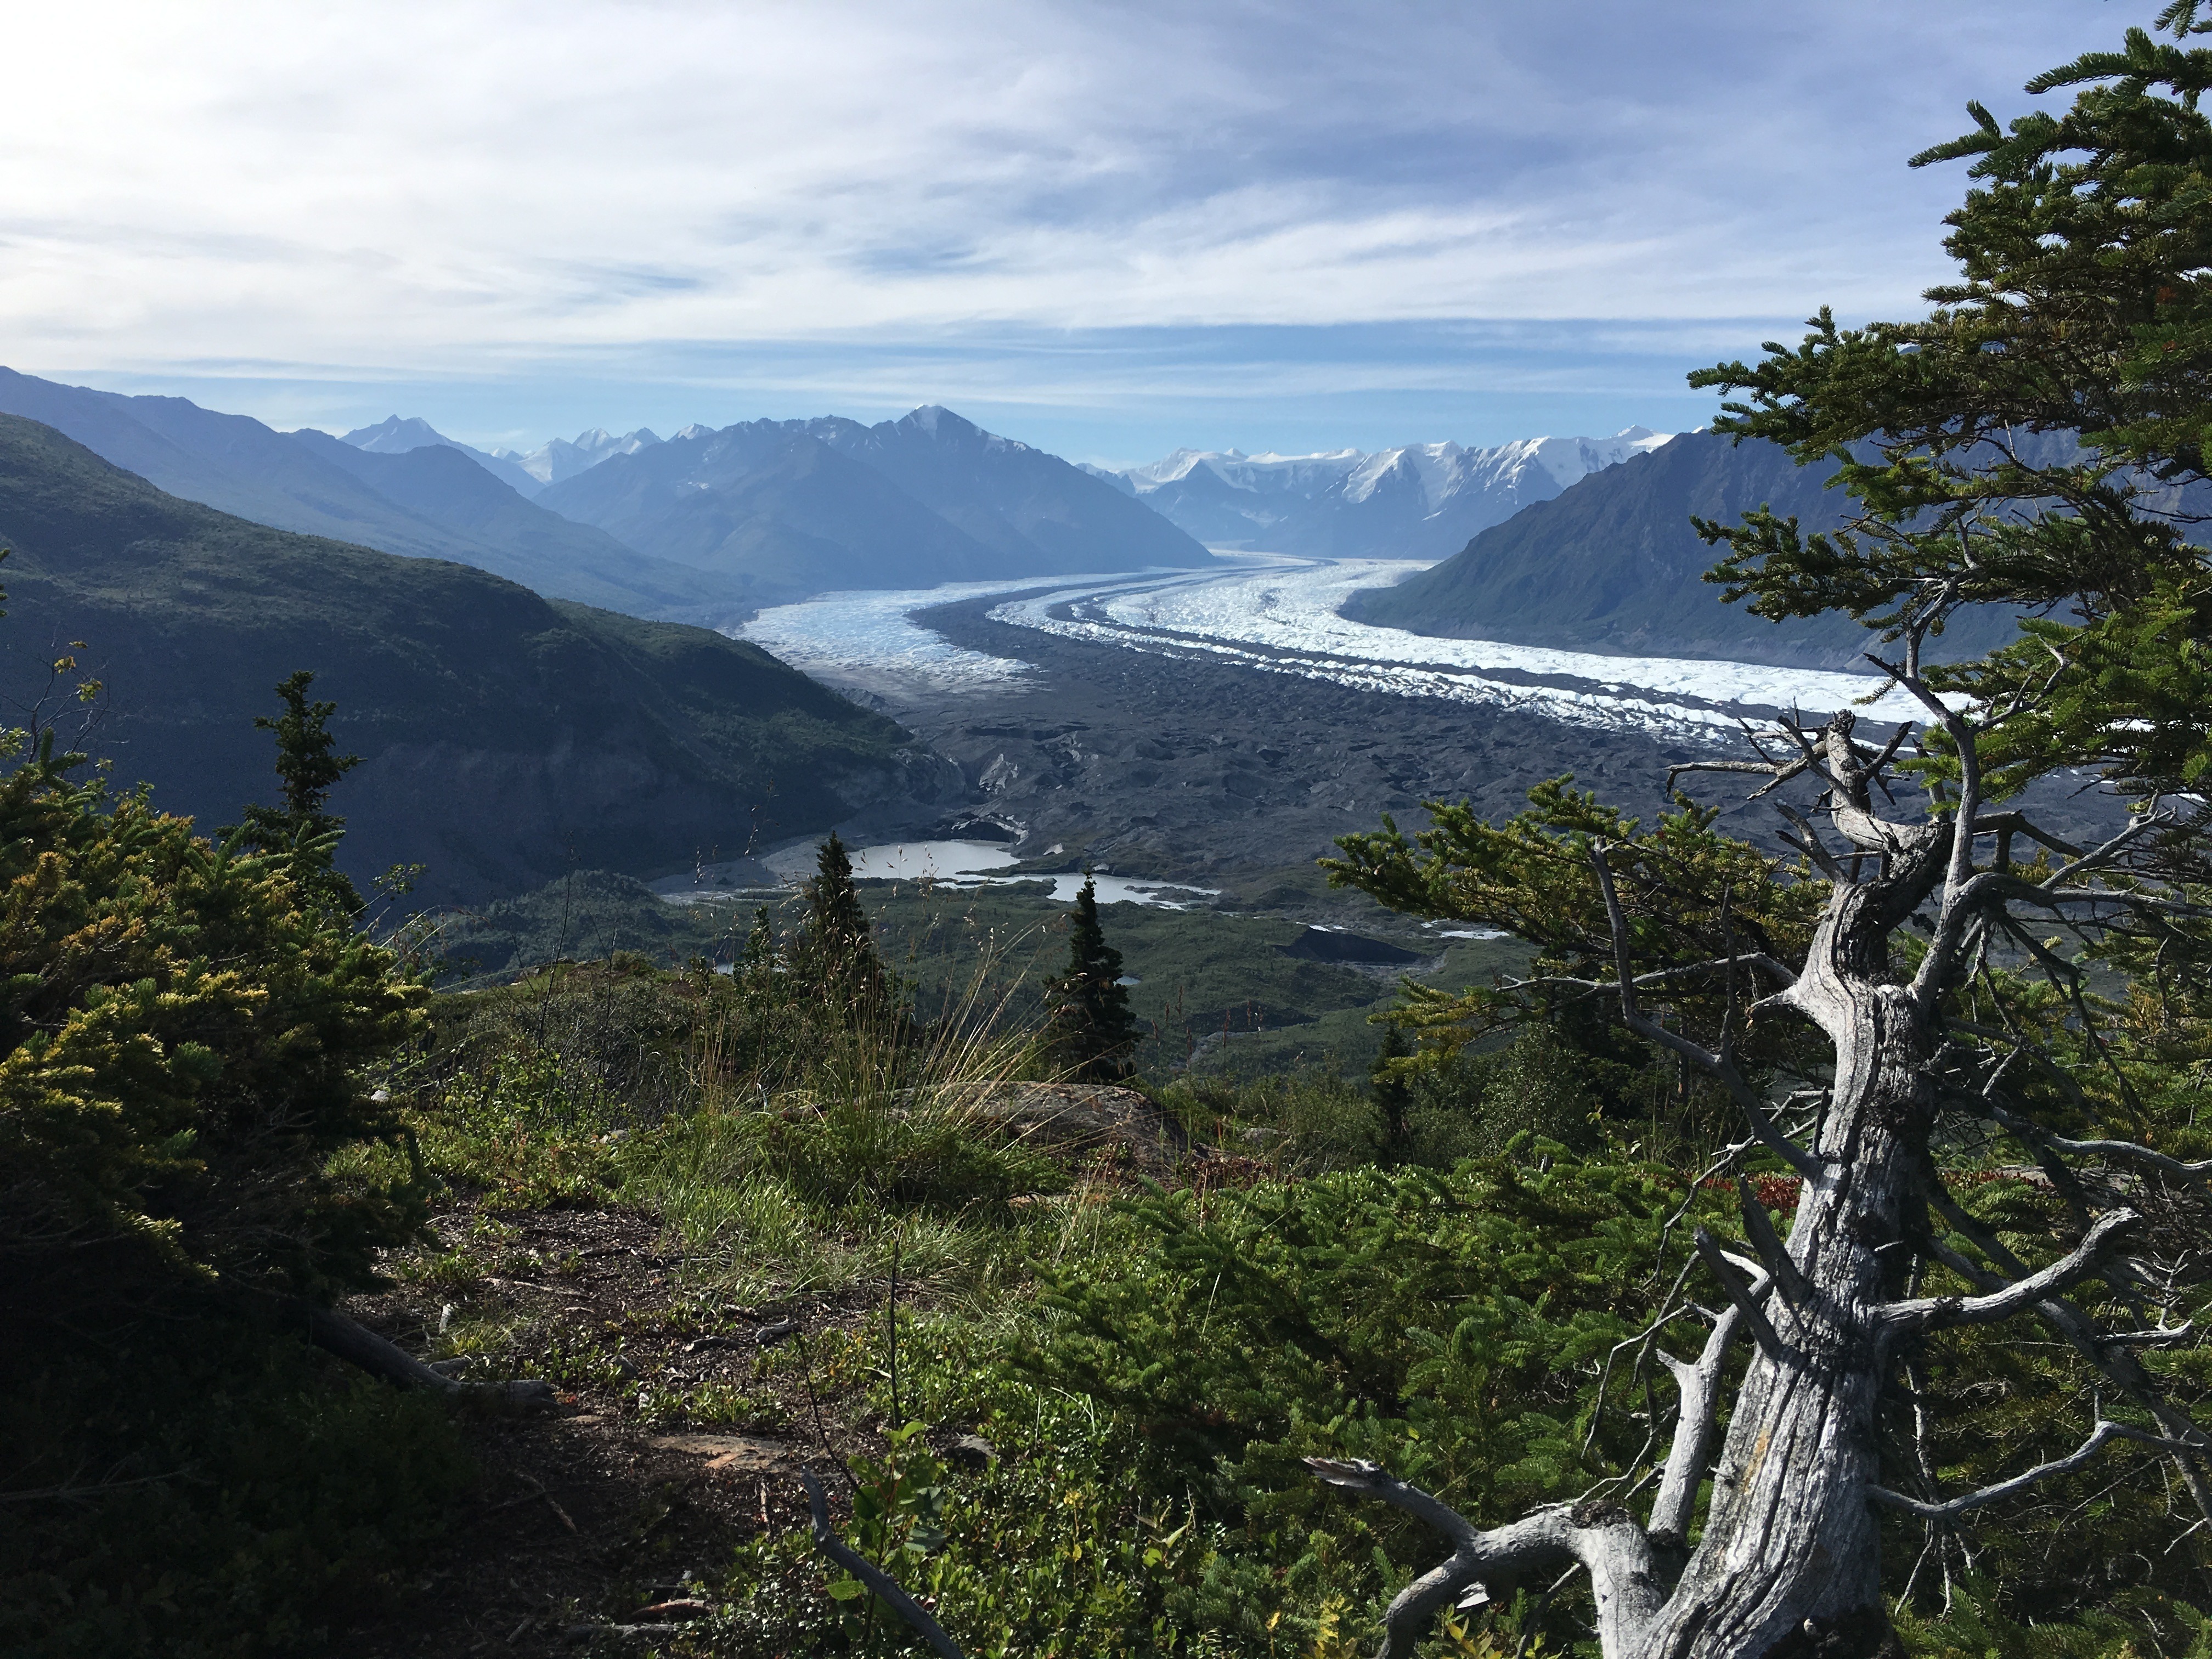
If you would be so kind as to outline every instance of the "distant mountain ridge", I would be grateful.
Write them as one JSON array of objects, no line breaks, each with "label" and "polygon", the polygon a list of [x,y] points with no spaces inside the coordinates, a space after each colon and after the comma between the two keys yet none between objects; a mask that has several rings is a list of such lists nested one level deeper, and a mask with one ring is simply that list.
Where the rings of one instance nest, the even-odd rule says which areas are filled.
[{"label": "distant mountain ridge", "polygon": [[506,448],[495,452],[495,458],[515,466],[540,488],[567,480],[614,456],[634,453],[662,441],[648,428],[641,428],[618,436],[600,427],[580,433],[574,441],[556,438],[526,454]]},{"label": "distant mountain ridge", "polygon": [[[647,622],[542,597],[488,573],[441,560],[405,558],[270,528],[166,495],[44,424],[0,414],[0,544],[14,550],[0,574],[9,597],[0,629],[0,693],[21,708],[46,694],[54,641],[82,640],[82,665],[106,681],[110,703],[91,746],[115,761],[117,783],[153,782],[157,804],[216,826],[276,792],[270,741],[252,721],[272,708],[276,683],[299,667],[317,672],[316,694],[338,702],[333,729],[343,749],[367,757],[332,796],[349,825],[341,862],[363,881],[396,861],[428,866],[418,899],[465,902],[537,885],[580,865],[651,875],[828,827],[867,805],[907,802],[945,786],[948,764],[915,749],[893,722],[862,710],[757,648],[704,629]],[[444,465],[474,465],[439,448]],[[410,459],[362,453],[365,463]]]},{"label": "distant mountain ridge", "polygon": [[1351,449],[1298,456],[1179,450],[1159,461],[1115,473],[1090,469],[1210,545],[1325,556],[1439,559],[1461,549],[1470,537],[1597,472],[1664,444],[1670,435],[1632,426],[1610,438],[1534,438],[1484,449],[1442,441],[1369,453]]},{"label": "distant mountain ridge", "polygon": [[[617,437],[598,428],[526,456],[487,453],[447,437],[420,417],[393,416],[339,438],[309,428],[289,434],[173,398],[133,397],[64,386],[0,368],[0,410],[44,422],[169,493],[278,528],[333,538],[404,556],[444,557],[492,571],[544,592],[650,618],[732,627],[763,607],[841,588],[932,586],[944,582],[1205,564],[1206,550],[1165,520],[1065,461],[932,405],[872,427],[838,417],[685,428],[665,443],[647,428]],[[541,487],[526,464],[556,480]]]},{"label": "distant mountain ridge", "polygon": [[930,405],[872,427],[842,417],[740,422],[715,431],[692,426],[664,443],[613,458],[540,494],[541,504],[604,530],[646,552],[745,584],[766,603],[835,589],[925,587],[952,581],[1204,565],[1211,556],[1195,539],[1113,486],[1045,452],[984,430],[949,410]]},{"label": "distant mountain ridge", "polygon": [[342,442],[373,453],[398,454],[432,446],[453,448],[465,456],[526,498],[541,488],[543,483],[505,452],[492,454],[443,435],[420,417],[403,417],[394,415],[374,425],[343,434]]},{"label": "distant mountain ridge", "polygon": [[[165,492],[271,527],[350,543],[401,556],[447,559],[494,572],[538,592],[645,617],[714,624],[739,620],[753,609],[746,590],[682,565],[641,556],[600,531],[574,523],[521,497],[483,465],[483,457],[434,434],[422,445],[390,449],[350,445],[321,432],[280,433],[252,418],[209,410],[181,398],[135,397],[64,385],[0,368],[0,411],[47,424]],[[417,436],[404,422],[368,429],[394,447]]]}]

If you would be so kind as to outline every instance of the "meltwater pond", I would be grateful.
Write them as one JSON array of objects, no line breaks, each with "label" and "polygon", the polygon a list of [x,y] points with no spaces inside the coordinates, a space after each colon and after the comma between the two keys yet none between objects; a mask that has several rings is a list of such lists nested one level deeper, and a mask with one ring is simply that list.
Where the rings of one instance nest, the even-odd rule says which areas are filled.
[{"label": "meltwater pond", "polygon": [[[902,842],[848,849],[855,879],[927,883],[956,890],[974,889],[1003,883],[1052,881],[1055,902],[1072,902],[1081,889],[1083,876],[1073,873],[1016,875],[1005,873],[1018,856],[1004,843],[965,840]],[[1097,899],[1102,903],[1128,902],[1178,910],[1216,896],[1218,890],[1099,873],[1093,876]],[[763,860],[769,868],[793,885],[811,877],[816,867],[816,846],[807,843],[783,849]]]}]

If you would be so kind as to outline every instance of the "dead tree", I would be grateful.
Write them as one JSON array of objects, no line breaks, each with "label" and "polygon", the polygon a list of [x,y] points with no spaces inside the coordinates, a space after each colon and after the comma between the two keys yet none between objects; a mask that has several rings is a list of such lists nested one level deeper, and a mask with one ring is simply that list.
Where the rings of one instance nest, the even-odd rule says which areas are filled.
[{"label": "dead tree", "polygon": [[[2087,934],[2142,915],[2195,914],[2186,884],[2143,880],[2140,854],[2171,821],[2153,799],[2100,846],[2073,846],[2017,811],[1985,810],[1977,747],[1986,728],[1935,696],[1919,671],[1922,627],[1906,630],[1903,661],[1881,664],[1955,750],[1956,794],[1932,783],[1937,809],[1915,822],[1887,804],[1904,727],[1878,748],[1857,739],[1848,712],[1817,728],[1785,720],[1759,758],[1677,769],[1742,772],[1818,788],[1811,813],[1786,806],[1802,855],[1830,888],[1796,967],[1727,939],[1714,957],[1639,973],[1620,878],[1635,848],[1586,842],[1597,955],[1609,930],[1611,970],[1582,983],[1617,1003],[1629,1030],[1706,1072],[1741,1107],[1748,1131],[1733,1159],[1763,1147],[1802,1178],[1802,1198],[1786,1241],[1741,1180],[1745,1255],[1699,1231],[1694,1244],[1718,1302],[1662,1309],[1654,1332],[1701,1316],[1711,1330],[1694,1355],[1656,1354],[1675,1382],[1679,1412],[1644,1516],[1613,1500],[1555,1506],[1486,1531],[1370,1462],[1310,1462],[1321,1480],[1402,1509],[1443,1536],[1450,1555],[1400,1593],[1388,1612],[1382,1659],[1407,1659],[1437,1610],[1452,1600],[1586,1571],[1606,1659],[1735,1659],[1793,1652],[1872,1652],[1893,1644],[1882,1601],[1879,1510],[1902,1510],[1938,1528],[2126,1447],[2171,1460],[2198,1509],[2212,1517],[2212,1442],[2157,1386],[2136,1350],[2191,1335],[2166,1317],[2172,1279],[2131,1254],[2144,1228],[2122,1197],[2151,1182],[2178,1183],[2203,1198],[2212,1162],[2187,1164],[2128,1141],[2073,1139],[2041,1127],[2013,1085],[2051,1059],[2027,1030],[1976,1029],[1958,1017],[1956,994],[2010,940],[2080,1000],[2071,971],[2023,929],[2025,917]],[[1877,1409],[1915,1340],[1954,1327],[2016,1319],[2040,1321],[2102,1376],[2106,1402],[2072,1453],[1978,1492],[1897,1491],[1882,1471]],[[1948,1118],[2013,1143],[2025,1164],[2041,1170],[2073,1215],[2070,1249],[2033,1268],[1953,1201],[1938,1177],[1929,1145]],[[1810,1120],[1791,1128],[1774,1090],[1747,1077],[1737,1047],[1752,1019],[1810,1021],[1833,1056],[1827,1076],[1812,1078]],[[1717,1040],[1698,1041],[1659,1006],[1698,977],[1727,987]],[[2094,1280],[2145,1316],[2134,1330],[2106,1329],[2071,1293]],[[1643,872],[1635,897],[1646,915],[1667,915],[1666,881]],[[1948,1267],[1964,1293],[1917,1294],[1919,1267]],[[1916,924],[1927,934],[1918,963],[1902,972],[1896,936]],[[2024,870],[2010,860],[2015,839],[2038,842],[2052,855]],[[1728,1400],[1731,1347],[1747,1340],[1748,1361]],[[1709,1477],[1712,1495],[1698,1527],[1698,1492]]]}]

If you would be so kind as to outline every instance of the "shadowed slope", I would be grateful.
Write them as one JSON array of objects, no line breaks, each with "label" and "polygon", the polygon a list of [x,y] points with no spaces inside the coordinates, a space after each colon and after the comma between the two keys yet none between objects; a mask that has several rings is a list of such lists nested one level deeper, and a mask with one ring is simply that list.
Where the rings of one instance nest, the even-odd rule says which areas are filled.
[{"label": "shadowed slope", "polygon": [[752,647],[703,629],[650,623],[562,603],[463,565],[391,556],[265,528],[162,494],[47,428],[0,416],[0,544],[15,549],[3,570],[9,616],[0,626],[0,689],[19,710],[47,687],[47,664],[74,639],[82,666],[107,681],[112,704],[94,744],[123,781],[151,781],[162,804],[215,825],[274,792],[269,740],[252,722],[272,706],[271,686],[297,667],[317,672],[316,694],[337,701],[340,743],[367,757],[333,803],[350,821],[343,862],[358,876],[400,860],[428,863],[425,897],[464,899],[536,884],[579,864],[648,873],[806,831],[905,787],[902,732]]}]

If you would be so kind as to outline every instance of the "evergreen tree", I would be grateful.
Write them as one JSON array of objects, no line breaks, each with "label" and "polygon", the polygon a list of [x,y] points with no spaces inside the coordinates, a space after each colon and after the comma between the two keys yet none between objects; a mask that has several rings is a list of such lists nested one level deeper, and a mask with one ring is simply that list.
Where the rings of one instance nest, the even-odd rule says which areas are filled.
[{"label": "evergreen tree", "polygon": [[[1506,823],[1431,802],[1430,830],[1344,836],[1334,877],[1402,910],[1508,928],[1539,948],[1532,975],[1453,996],[1413,991],[1407,1016],[1439,1040],[1589,1005],[1726,1091],[1744,1130],[1714,1167],[1734,1167],[1741,1221],[1690,1231],[1680,1279],[1692,1299],[1660,1309],[1647,1340],[1674,1382],[1674,1425],[1605,1502],[1545,1510],[1484,1533],[1370,1462],[1313,1462],[1322,1480],[1404,1507],[1452,1535],[1453,1555],[1393,1602],[1385,1659],[1407,1659],[1437,1607],[1478,1578],[1492,1594],[1575,1563],[1589,1572],[1605,1659],[1893,1651],[1884,1567],[1917,1556],[1945,1577],[1968,1564],[1964,1516],[2040,1499],[2047,1515],[2142,1490],[2166,1536],[2140,1558],[2178,1576],[2212,1505],[2201,1367],[2166,1348],[2208,1310],[2197,1254],[2212,1229],[2212,1136],[2203,1124],[2201,1064],[2212,911],[2212,554],[2187,538],[2191,487],[2212,479],[2212,124],[2198,107],[2212,74],[2194,3],[2162,13],[2172,45],[2143,33],[2030,82],[2031,92],[2081,87],[2069,110],[1999,123],[1973,105],[1976,131],[1917,160],[1972,159],[1973,181],[1946,245],[1961,269],[1924,319],[1844,330],[1823,309],[1802,343],[1695,374],[1692,384],[1740,393],[1716,428],[1838,465],[1852,517],[1830,535],[1763,511],[1698,529],[1728,550],[1710,577],[1771,619],[1846,612],[1871,629],[1869,656],[1916,718],[1866,736],[1847,709],[1819,727],[1781,719],[1740,755],[1671,769],[1760,776],[1788,822],[1786,860],[1729,836],[1686,794],[1650,829],[1555,780]],[[2041,1351],[2064,1369],[2027,1445],[1999,1463],[1975,1462],[1999,1417],[1979,1387],[2022,1320],[2040,1321]],[[2029,784],[2086,770],[2133,805],[2124,828],[2076,846],[2017,802]],[[2025,612],[2018,641],[1973,662],[1942,664],[1932,644],[1962,605]],[[2006,1209],[1976,1188],[2002,1168],[2038,1168],[2051,1200]],[[2099,1001],[2094,963],[2141,975],[2126,1005]]]},{"label": "evergreen tree", "polygon": [[742,981],[750,988],[763,989],[772,984],[777,966],[778,943],[768,908],[758,906],[744,950],[739,972]]},{"label": "evergreen tree", "polygon": [[1404,1066],[1393,1064],[1408,1060],[1414,1051],[1401,1024],[1392,1021],[1384,1023],[1382,1048],[1370,1073],[1373,1098],[1383,1118],[1387,1143],[1393,1149],[1404,1147],[1407,1135],[1407,1115],[1413,1097]]},{"label": "evergreen tree", "polygon": [[799,964],[809,981],[826,991],[850,1013],[886,1006],[890,998],[890,981],[877,951],[872,925],[854,883],[850,857],[834,831],[819,847],[817,875],[807,884],[808,930]]},{"label": "evergreen tree", "polygon": [[216,832],[221,838],[239,836],[241,844],[255,851],[290,855],[295,878],[323,903],[343,915],[356,915],[365,908],[357,889],[334,867],[335,848],[343,832],[344,819],[326,811],[327,793],[349,771],[362,763],[362,756],[333,754],[337,741],[327,726],[337,703],[307,699],[315,675],[301,669],[274,688],[287,707],[279,717],[257,716],[254,728],[276,733],[277,750],[275,768],[282,781],[283,806],[248,804],[241,823]]},{"label": "evergreen tree", "polygon": [[1111,1083],[1126,1079],[1133,1069],[1130,1056],[1140,1031],[1129,1007],[1121,954],[1106,943],[1097,914],[1094,882],[1088,870],[1070,918],[1070,951],[1066,971],[1047,983],[1048,1012],[1046,1040],[1052,1053],[1079,1081]]}]

